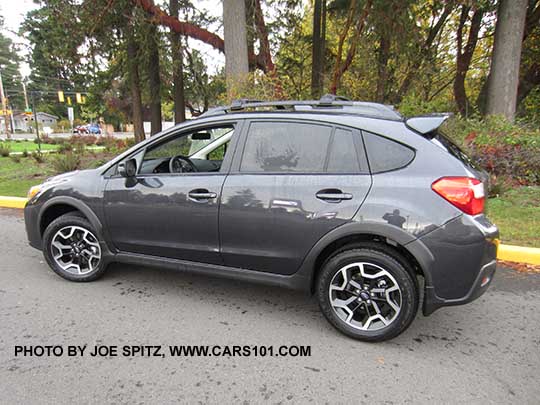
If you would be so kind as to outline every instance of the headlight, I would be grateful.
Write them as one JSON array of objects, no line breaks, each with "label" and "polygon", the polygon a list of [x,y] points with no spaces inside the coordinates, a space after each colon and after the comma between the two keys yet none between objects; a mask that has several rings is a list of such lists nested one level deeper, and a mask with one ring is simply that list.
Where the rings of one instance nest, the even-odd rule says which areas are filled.
[{"label": "headlight", "polygon": [[44,185],[41,184],[33,186],[29,189],[27,196],[28,200],[30,200],[34,197],[42,190],[43,186]]}]

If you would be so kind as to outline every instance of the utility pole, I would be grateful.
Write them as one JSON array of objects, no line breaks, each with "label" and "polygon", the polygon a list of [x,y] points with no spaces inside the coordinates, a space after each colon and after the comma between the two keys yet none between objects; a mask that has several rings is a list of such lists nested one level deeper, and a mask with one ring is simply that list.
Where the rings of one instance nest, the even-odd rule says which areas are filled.
[{"label": "utility pole", "polygon": [[5,127],[6,138],[10,140],[11,136],[9,130],[8,118],[7,105],[7,100],[5,96],[4,91],[2,78],[1,71],[0,74],[0,96],[2,104],[2,108],[3,112]]},{"label": "utility pole", "polygon": [[22,84],[24,96],[25,102],[25,110],[28,110],[29,108],[28,98],[27,93],[26,86],[23,80]]},{"label": "utility pole", "polygon": [[39,134],[38,121],[37,116],[37,112],[35,106],[35,91],[31,91],[32,105],[32,111],[34,118],[34,122],[36,130],[36,135],[38,143],[38,152],[41,156],[41,140]]}]

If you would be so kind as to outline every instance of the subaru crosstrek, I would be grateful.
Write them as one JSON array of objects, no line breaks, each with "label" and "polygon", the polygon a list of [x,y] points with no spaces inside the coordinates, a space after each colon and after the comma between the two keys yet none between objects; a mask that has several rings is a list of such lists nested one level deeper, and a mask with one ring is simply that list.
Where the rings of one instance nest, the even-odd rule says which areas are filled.
[{"label": "subaru crosstrek", "polygon": [[316,101],[257,102],[245,100],[211,110],[197,119],[176,126],[138,144],[99,168],[58,175],[31,189],[25,211],[26,229],[31,246],[42,250],[48,264],[59,276],[72,281],[91,281],[101,276],[111,262],[157,266],[305,290],[315,294],[325,317],[335,328],[354,338],[371,342],[389,339],[404,331],[416,316],[422,290],[424,316],[443,306],[465,304],[485,293],[495,273],[498,230],[484,215],[486,175],[439,130],[447,115],[432,115],[406,119],[390,106],[325,97]]}]

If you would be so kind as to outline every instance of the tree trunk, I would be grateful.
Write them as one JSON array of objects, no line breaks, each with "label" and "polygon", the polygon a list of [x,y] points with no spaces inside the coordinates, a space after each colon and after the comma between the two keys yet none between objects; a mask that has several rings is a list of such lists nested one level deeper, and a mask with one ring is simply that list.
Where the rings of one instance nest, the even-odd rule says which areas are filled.
[{"label": "tree trunk", "polygon": [[413,82],[418,76],[418,70],[426,63],[432,62],[433,57],[436,52],[434,44],[437,37],[444,27],[455,6],[452,2],[448,2],[445,6],[436,23],[431,26],[427,34],[426,39],[419,49],[419,53],[414,59],[410,68],[397,93],[391,102],[398,105],[409,90]]},{"label": "tree trunk", "polygon": [[468,115],[470,108],[465,88],[465,80],[478,39],[478,35],[480,30],[483,13],[483,11],[478,9],[474,11],[471,21],[466,45],[463,48],[463,32],[470,10],[469,6],[463,5],[457,30],[456,71],[453,88],[454,92],[454,97],[459,113],[464,116]]},{"label": "tree trunk", "polygon": [[536,86],[540,85],[540,63],[537,63],[530,66],[521,78],[518,89],[517,104],[518,106]]},{"label": "tree trunk", "polygon": [[[172,30],[171,29],[170,38],[171,45],[172,67],[173,92],[174,112],[174,120],[175,124],[185,121],[185,99],[184,94],[183,71],[182,49],[181,48],[180,35]],[[179,0],[170,0],[170,12],[172,17],[178,18],[179,8]]]},{"label": "tree trunk", "polygon": [[254,0],[245,0],[246,19],[247,33],[248,62],[250,71],[254,71],[257,67],[255,59],[249,57],[249,55],[255,55],[255,42],[256,38],[255,15],[255,9]]},{"label": "tree trunk", "polygon": [[313,98],[316,99],[320,98],[322,94],[323,84],[324,54],[324,42],[325,42],[323,26],[324,25],[323,20],[325,17],[325,0],[315,0],[314,3],[312,40],[312,63],[311,86],[311,93]]},{"label": "tree trunk", "polygon": [[378,52],[378,74],[376,92],[376,101],[380,103],[385,102],[386,98],[386,85],[388,81],[388,63],[390,51],[390,41],[387,37],[385,32],[380,37],[380,42]]},{"label": "tree trunk", "polygon": [[[329,90],[331,94],[336,94],[343,74],[348,70],[356,54],[357,46],[365,26],[366,21],[372,6],[372,0],[367,0],[361,15],[357,20],[355,29],[352,39],[351,37],[349,48],[345,60],[342,64],[343,42],[348,34],[349,27],[348,26],[349,22],[347,20],[343,31],[341,32],[338,44],[338,50],[331,84],[330,85]],[[355,11],[354,9],[355,1],[353,0],[350,5],[350,15],[351,20],[354,15]]]},{"label": "tree trunk", "polygon": [[230,98],[235,95],[235,91],[237,87],[242,85],[249,72],[248,58],[247,39],[246,19],[245,0],[223,0],[223,7],[224,43],[226,61],[225,68],[227,87],[227,91]]},{"label": "tree trunk", "polygon": [[260,48],[258,58],[260,61],[266,68],[265,72],[271,74],[275,76],[275,66],[272,60],[270,49],[270,44],[268,34],[268,30],[265,23],[263,14],[261,6],[261,0],[254,0],[254,12],[255,22],[257,34],[259,40]]},{"label": "tree trunk", "polygon": [[[216,34],[211,32],[192,23],[181,21],[176,18],[172,17],[166,13],[159,7],[154,4],[152,0],[131,0],[133,4],[137,5],[147,12],[152,16],[155,23],[168,27],[175,32],[203,42],[211,46],[215,49],[221,52],[225,52],[224,40]],[[268,72],[271,70],[264,64],[259,56],[248,52],[248,59],[264,72]]]},{"label": "tree trunk", "polygon": [[499,114],[505,116],[508,120],[513,121],[515,117],[519,78],[519,72],[522,44],[528,0],[502,0],[499,4],[492,59],[491,68],[488,80],[486,107],[486,114],[491,115]]},{"label": "tree trunk", "polygon": [[142,111],[142,104],[140,82],[138,66],[138,55],[139,49],[132,30],[131,23],[128,23],[127,34],[127,53],[128,73],[130,84],[132,103],[132,119],[134,130],[134,138],[137,143],[145,139]]},{"label": "tree trunk", "polygon": [[151,135],[161,132],[162,128],[161,101],[161,83],[160,74],[159,51],[157,26],[151,24],[149,27],[147,39],[148,43],[147,47],[149,86],[150,104],[149,102],[151,129]]}]

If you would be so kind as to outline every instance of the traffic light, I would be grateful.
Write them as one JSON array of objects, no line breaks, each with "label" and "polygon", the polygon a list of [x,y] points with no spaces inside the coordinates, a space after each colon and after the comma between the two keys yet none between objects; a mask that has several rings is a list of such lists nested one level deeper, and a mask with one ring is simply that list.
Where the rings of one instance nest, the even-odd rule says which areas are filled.
[{"label": "traffic light", "polygon": [[72,105],[72,100],[70,96],[68,96],[67,99],[67,103],[68,105]]},{"label": "traffic light", "polygon": [[82,98],[81,93],[76,93],[76,101],[78,104],[82,104]]},{"label": "traffic light", "polygon": [[58,98],[59,102],[63,103],[64,101],[64,92],[61,90],[59,90],[58,93]]}]

